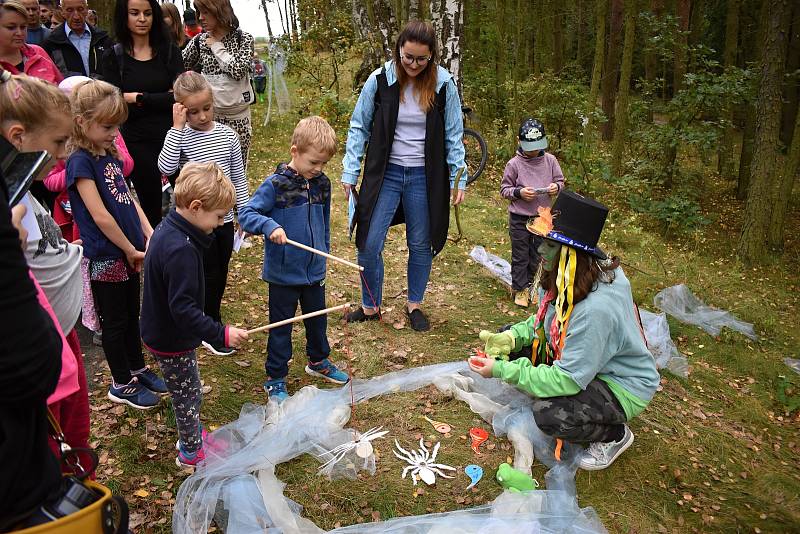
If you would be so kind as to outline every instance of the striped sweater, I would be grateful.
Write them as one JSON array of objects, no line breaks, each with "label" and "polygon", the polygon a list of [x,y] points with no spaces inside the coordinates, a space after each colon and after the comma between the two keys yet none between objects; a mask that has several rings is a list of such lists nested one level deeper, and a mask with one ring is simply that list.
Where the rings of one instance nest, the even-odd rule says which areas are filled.
[{"label": "striped sweater", "polygon": [[[221,167],[224,173],[233,183],[236,193],[236,207],[238,212],[249,202],[249,196],[247,180],[244,169],[239,139],[238,135],[228,126],[215,122],[212,131],[201,131],[193,129],[187,125],[181,130],[172,127],[168,132],[158,159],[159,170],[166,175],[172,175],[188,162],[215,162]],[[223,218],[226,223],[234,220],[233,209]]]}]

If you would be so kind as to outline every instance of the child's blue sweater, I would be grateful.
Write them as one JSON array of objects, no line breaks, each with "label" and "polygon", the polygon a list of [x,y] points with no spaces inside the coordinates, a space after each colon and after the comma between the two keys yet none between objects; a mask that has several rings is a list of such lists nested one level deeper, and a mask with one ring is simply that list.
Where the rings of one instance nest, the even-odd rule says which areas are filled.
[{"label": "child's blue sweater", "polygon": [[328,253],[330,246],[330,208],[331,186],[329,178],[323,174],[310,180],[305,179],[289,167],[281,166],[276,173],[268,177],[255,193],[248,204],[239,211],[239,223],[245,232],[265,236],[264,255],[262,279],[268,282],[283,285],[308,285],[324,280],[326,272],[326,261],[324,257],[300,249],[291,245],[277,245],[269,240],[269,235],[278,228],[283,228],[287,238]]}]

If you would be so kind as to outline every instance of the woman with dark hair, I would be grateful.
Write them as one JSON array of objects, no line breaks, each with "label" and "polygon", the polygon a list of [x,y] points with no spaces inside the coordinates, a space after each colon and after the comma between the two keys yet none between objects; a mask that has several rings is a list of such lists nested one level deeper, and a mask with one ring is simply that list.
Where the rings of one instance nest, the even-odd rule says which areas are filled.
[{"label": "woman with dark hair", "polygon": [[154,228],[162,218],[162,181],[157,161],[165,136],[172,123],[172,108],[174,100],[171,90],[175,78],[184,70],[180,51],[169,37],[163,21],[163,15],[160,5],[154,0],[118,0],[115,7],[114,28],[119,43],[106,51],[103,60],[103,78],[119,88],[128,106],[128,118],[121,130],[130,153],[135,163],[132,178],[141,206],[151,224]]},{"label": "woman with dark hair", "polygon": [[408,289],[406,313],[413,330],[424,331],[430,328],[429,321],[420,309],[431,270],[432,258],[444,248],[449,222],[449,198],[456,205],[463,201],[467,174],[456,185],[455,180],[464,165],[463,128],[460,99],[452,74],[437,64],[438,54],[434,29],[428,22],[412,21],[407,24],[398,37],[392,59],[368,77],[351,118],[343,166],[342,181],[347,198],[354,194],[365,150],[364,176],[358,193],[354,219],[359,264],[365,268],[362,283],[362,306],[346,316],[347,321],[375,320],[380,317],[384,270],[382,252],[390,224],[405,223],[409,255],[407,271]]},{"label": "woman with dark hair", "polygon": [[185,32],[184,29],[180,14],[176,5],[170,2],[166,2],[161,5],[163,13],[163,17],[164,22],[167,27],[170,36],[178,47],[183,50],[190,39]]},{"label": "woman with dark hair", "polygon": [[250,105],[256,100],[250,82],[254,49],[254,40],[252,35],[240,29],[238,20],[234,13],[229,0],[197,0],[193,3],[204,32],[193,37],[189,43],[183,50],[183,58],[186,69],[198,71],[207,79],[213,90],[214,120],[226,125],[233,129],[239,136],[244,166],[246,170],[251,141],[252,131]]},{"label": "woman with dark hair", "polygon": [[660,380],[654,359],[646,345],[630,286],[617,257],[609,258],[597,245],[609,209],[593,200],[566,190],[559,194],[552,208],[538,208],[539,216],[529,221],[527,230],[544,239],[539,248],[542,264],[538,311],[528,319],[498,333],[480,331],[488,357],[469,357],[470,368],[485,377],[496,377],[514,385],[534,397],[532,408],[536,424],[544,433],[557,439],[556,458],[560,459],[561,440],[589,446],[577,464],[584,470],[599,470],[607,467],[633,443],[634,437],[627,423],[646,408],[656,391]]}]

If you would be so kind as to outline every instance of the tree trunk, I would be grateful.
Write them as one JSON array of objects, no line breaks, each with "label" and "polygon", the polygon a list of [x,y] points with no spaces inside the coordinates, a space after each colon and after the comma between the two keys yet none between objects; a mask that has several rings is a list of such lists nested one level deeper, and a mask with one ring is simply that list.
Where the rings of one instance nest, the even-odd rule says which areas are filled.
[{"label": "tree trunk", "polygon": [[287,36],[289,36],[289,34],[287,30],[284,22],[283,11],[281,6],[281,2],[280,0],[276,0],[275,3],[278,9],[279,16],[280,20],[282,33]]},{"label": "tree trunk", "polygon": [[[649,49],[645,52],[644,60],[645,78],[651,88],[655,89],[655,81],[658,76],[659,66],[659,60],[655,50]],[[650,9],[655,21],[660,22],[663,14],[663,4],[664,0],[651,0],[650,5]],[[649,106],[647,112],[647,122],[652,124],[653,118],[653,113],[652,106]],[[654,36],[652,35],[645,35],[646,40]]]},{"label": "tree trunk", "polygon": [[98,26],[103,29],[106,30],[114,37],[114,24],[115,0],[93,0],[91,7],[97,11],[98,17]]},{"label": "tree trunk", "polygon": [[[718,172],[723,179],[730,180],[734,179],[735,164],[733,152],[735,130],[734,125],[734,107],[729,100],[722,112],[722,117],[724,121],[724,133],[718,151]],[[726,17],[725,44],[723,59],[724,69],[736,67],[739,29],[739,10],[740,0],[728,0]]]},{"label": "tree trunk", "polygon": [[[800,84],[798,84],[798,76],[788,76],[785,80],[783,95],[784,104],[783,108],[781,132],[780,140],[787,148],[793,142],[794,120],[797,113],[800,94]],[[787,53],[786,68],[786,73],[793,73],[800,68],[800,5],[796,3],[790,7],[791,12],[791,28]]]},{"label": "tree trunk", "polygon": [[390,57],[394,38],[397,28],[397,22],[391,0],[352,0],[352,13],[354,25],[357,33],[366,44],[361,65],[353,78],[353,88],[358,89],[366,80],[370,73],[377,68]]},{"label": "tree trunk", "polygon": [[260,0],[260,4],[265,16],[267,27],[269,40],[272,41],[274,37],[271,27],[268,8],[266,0]]},{"label": "tree trunk", "polygon": [[793,131],[792,140],[782,172],[778,181],[778,195],[776,204],[772,207],[768,243],[773,249],[782,251],[784,243],[784,233],[786,216],[789,211],[792,192],[800,166],[800,113],[797,112]]},{"label": "tree trunk", "polygon": [[762,263],[766,258],[769,244],[768,240],[772,217],[771,213],[779,199],[781,182],[777,167],[780,155],[778,148],[781,111],[781,96],[788,38],[785,15],[789,0],[769,0],[764,3],[765,16],[761,19],[765,22],[762,33],[762,59],[760,67],[759,87],[756,105],[756,120],[755,143],[759,148],[754,154],[751,169],[750,185],[745,208],[743,229],[738,248],[738,256],[746,263]]},{"label": "tree trunk", "polygon": [[576,25],[576,62],[581,74],[585,73],[585,67],[583,59],[585,44],[584,45],[586,29],[585,27],[584,0],[576,0],[576,7],[577,20]]},{"label": "tree trunk", "polygon": [[564,14],[563,3],[557,0],[553,1],[551,0],[552,14],[552,67],[555,73],[560,73],[564,65],[564,40],[563,36],[564,18]]},{"label": "tree trunk", "polygon": [[673,94],[677,93],[681,88],[683,84],[683,78],[686,73],[686,69],[688,42],[688,33],[690,21],[691,7],[691,0],[676,0],[676,17],[678,21],[678,26],[679,34],[676,39],[674,53],[673,88]]},{"label": "tree trunk", "polygon": [[620,177],[623,173],[622,164],[628,120],[628,101],[631,79],[633,52],[635,44],[636,2],[632,0],[626,0],[625,4],[624,39],[624,45],[620,78],[616,102],[614,137],[612,151],[612,172],[614,176]]},{"label": "tree trunk", "polygon": [[291,23],[292,37],[295,42],[298,40],[297,11],[297,7],[296,0],[288,0],[290,9]]},{"label": "tree trunk", "polygon": [[602,108],[607,120],[603,125],[601,129],[603,139],[607,141],[613,139],[615,95],[618,82],[619,52],[622,29],[622,8],[623,0],[611,0],[611,7],[610,28],[607,53],[605,59],[604,73],[601,84],[602,94]]},{"label": "tree trunk", "polygon": [[463,0],[433,0],[430,4],[432,22],[437,34],[437,38],[440,51],[440,63],[454,76],[460,95],[462,90],[461,61],[461,44],[463,29],[464,4]]},{"label": "tree trunk", "polygon": [[590,91],[589,100],[589,110],[593,111],[596,106],[600,88],[600,84],[603,68],[605,47],[606,21],[606,15],[608,7],[608,0],[595,0],[595,48]]}]

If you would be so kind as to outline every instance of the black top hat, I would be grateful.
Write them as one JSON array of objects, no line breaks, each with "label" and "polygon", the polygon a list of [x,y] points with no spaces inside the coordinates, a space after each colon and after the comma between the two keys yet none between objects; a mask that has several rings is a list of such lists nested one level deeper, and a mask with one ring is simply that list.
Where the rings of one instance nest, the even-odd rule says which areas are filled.
[{"label": "black top hat", "polygon": [[184,24],[191,26],[197,24],[197,21],[195,11],[191,9],[186,9],[183,14]]},{"label": "black top hat", "polygon": [[552,208],[539,208],[539,216],[529,221],[527,227],[530,232],[545,238],[583,251],[600,259],[606,259],[607,256],[597,245],[609,211],[607,207],[592,199],[564,189],[556,198]]}]

